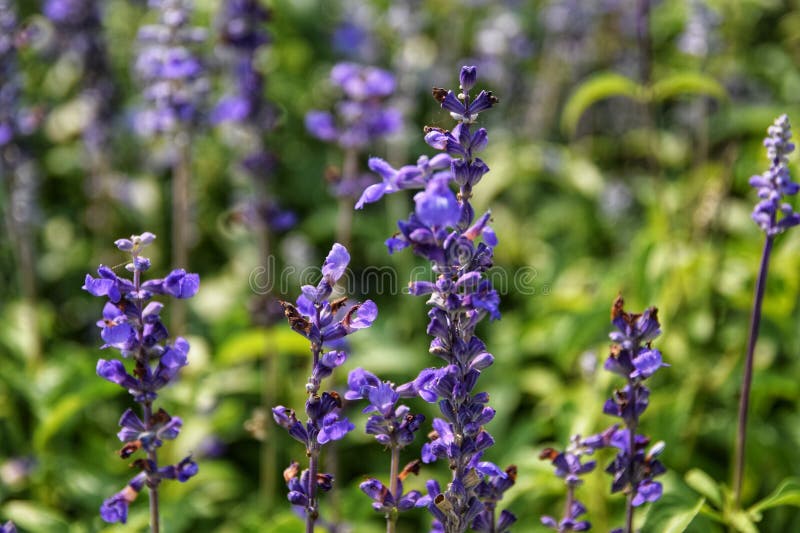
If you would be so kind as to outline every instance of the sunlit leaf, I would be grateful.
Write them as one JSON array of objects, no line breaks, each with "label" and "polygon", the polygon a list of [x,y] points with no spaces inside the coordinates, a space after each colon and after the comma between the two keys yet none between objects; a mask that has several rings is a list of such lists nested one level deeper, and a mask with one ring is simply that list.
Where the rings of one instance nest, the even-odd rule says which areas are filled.
[{"label": "sunlit leaf", "polygon": [[640,101],[643,95],[641,86],[629,78],[613,72],[602,72],[585,81],[571,94],[564,107],[562,118],[562,129],[570,134],[574,133],[581,117],[591,106],[604,99],[621,96]]},{"label": "sunlit leaf", "polygon": [[717,482],[706,473],[699,469],[693,469],[686,473],[685,479],[686,483],[693,489],[710,500],[714,504],[718,507],[722,507],[722,495],[721,490]]},{"label": "sunlit leaf", "polygon": [[710,96],[719,99],[727,99],[727,92],[723,86],[712,77],[698,72],[686,72],[669,76],[661,79],[653,83],[650,89],[650,94],[653,101],[658,102],[684,95],[698,95]]}]

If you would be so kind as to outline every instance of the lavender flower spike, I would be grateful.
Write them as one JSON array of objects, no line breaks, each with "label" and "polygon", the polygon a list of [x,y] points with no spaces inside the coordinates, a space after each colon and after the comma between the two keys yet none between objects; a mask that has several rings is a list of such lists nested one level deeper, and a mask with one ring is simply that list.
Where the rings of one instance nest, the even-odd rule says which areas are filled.
[{"label": "lavender flower spike", "polygon": [[121,429],[117,436],[124,445],[118,454],[125,459],[142,450],[144,457],[135,460],[132,466],[140,470],[122,490],[106,500],[100,508],[101,517],[107,522],[126,522],[129,506],[145,486],[149,488],[151,530],[157,533],[159,529],[158,487],[163,479],[176,479],[183,483],[196,474],[198,467],[189,455],[177,464],[163,467],[158,467],[157,452],[164,440],[176,439],[183,424],[182,419],[170,415],[163,409],[154,410],[153,404],[159,390],[175,380],[181,367],[187,365],[188,342],[180,336],[170,344],[165,342],[169,333],[159,317],[164,304],[151,300],[155,295],[162,295],[182,299],[193,297],[199,288],[199,276],[180,269],[174,270],[165,278],[143,281],[143,275],[150,267],[150,260],[142,255],[143,249],[155,240],[155,234],[146,232],[127,239],[118,239],[115,244],[119,250],[130,254],[130,261],[124,268],[132,274],[132,279],[119,276],[111,268],[101,265],[97,272],[99,277],[86,276],[83,289],[91,294],[108,300],[103,309],[103,317],[97,324],[101,331],[100,335],[104,342],[103,348],[113,348],[119,351],[123,360],[132,360],[133,371],[128,371],[124,362],[118,359],[99,359],[96,369],[98,376],[126,389],[142,407],[142,418],[129,409],[124,412],[119,422]]},{"label": "lavender flower spike", "polygon": [[400,398],[417,396],[412,383],[397,387],[391,382],[379,380],[375,375],[359,367],[348,374],[348,390],[344,397],[349,400],[367,399],[369,404],[362,412],[367,413],[375,413],[367,420],[366,433],[374,435],[378,442],[391,450],[389,487],[372,477],[360,485],[361,490],[373,500],[373,509],[383,513],[387,522],[387,533],[394,533],[399,512],[414,508],[422,496],[419,491],[413,491],[403,494],[402,483],[410,473],[419,474],[420,460],[411,461],[403,470],[399,471],[400,450],[411,443],[425,418],[422,414],[411,415],[409,407],[403,405],[395,406]]},{"label": "lavender flower spike", "polygon": [[616,390],[603,406],[603,413],[622,419],[624,427],[616,423],[603,432],[583,440],[581,446],[595,449],[612,446],[618,450],[617,456],[605,471],[613,476],[611,493],[623,492],[627,495],[624,533],[633,533],[634,508],[646,503],[658,500],[662,493],[662,485],[653,479],[667,471],[657,458],[664,449],[664,442],[658,442],[645,451],[650,442],[649,437],[637,433],[640,417],[648,406],[650,391],[643,382],[661,368],[669,365],[663,363],[661,353],[650,344],[661,333],[656,307],[647,308],[641,315],[625,312],[623,298],[619,295],[612,305],[611,322],[618,329],[609,335],[613,343],[609,356],[604,365],[605,369],[625,378],[627,382],[625,388]]},{"label": "lavender flower spike", "polygon": [[551,461],[555,468],[555,474],[559,477],[564,479],[567,489],[567,498],[562,519],[558,521],[550,516],[542,516],[541,521],[544,525],[560,533],[575,531],[588,531],[591,527],[591,523],[578,517],[586,513],[586,507],[575,498],[575,490],[582,482],[580,476],[593,470],[596,465],[596,461],[581,462],[583,456],[593,454],[594,449],[582,442],[579,435],[575,435],[570,440],[570,444],[565,452],[559,452],[551,448],[544,449],[539,457]]},{"label": "lavender flower spike", "polygon": [[319,393],[322,380],[332,374],[333,370],[345,362],[347,355],[343,350],[331,349],[333,343],[356,331],[371,326],[377,316],[377,307],[371,300],[348,305],[347,298],[330,299],[335,285],[345,274],[350,257],[344,246],[335,243],[321,268],[322,278],[316,286],[308,285],[303,286],[295,304],[283,301],[281,303],[291,328],[309,340],[313,359],[311,373],[305,388],[308,396],[305,406],[306,423],[299,421],[295,411],[283,406],[273,407],[273,417],[278,425],[284,428],[289,435],[303,444],[309,461],[309,468],[300,472],[299,464],[294,461],[284,473],[284,478],[289,489],[288,498],[291,504],[303,509],[306,519],[306,533],[313,533],[315,523],[319,517],[318,490],[327,491],[332,487],[333,475],[317,472],[322,445],[342,438],[355,427],[347,418],[341,415],[342,400],[336,391]]},{"label": "lavender flower spike", "polygon": [[739,505],[744,473],[749,400],[753,374],[754,354],[759,331],[762,304],[766,283],[771,252],[775,237],[787,229],[800,224],[800,214],[796,213],[788,203],[782,203],[784,196],[796,194],[800,188],[791,178],[788,167],[788,155],[794,151],[795,145],[791,141],[792,134],[788,117],[784,114],[777,118],[767,131],[768,135],[764,142],[771,167],[764,174],[750,177],[750,185],[758,189],[758,195],[761,201],[755,206],[752,217],[766,235],[756,286],[749,330],[747,350],[744,366],[738,417],[738,425],[735,448],[735,459],[733,479],[734,503]]},{"label": "lavender flower spike", "polygon": [[434,419],[431,439],[422,449],[422,462],[447,461],[453,477],[443,492],[433,479],[428,484],[429,494],[419,499],[416,505],[427,507],[434,518],[434,527],[447,533],[462,533],[471,528],[481,531],[505,531],[515,519],[508,511],[495,516],[496,503],[512,476],[481,457],[494,441],[484,426],[495,417],[486,392],[474,392],[480,374],[493,363],[493,358],[475,332],[478,322],[487,317],[499,319],[499,297],[485,273],[492,265],[493,249],[498,240],[489,225],[490,213],[476,217],[470,202],[473,188],[490,169],[477,155],[489,143],[485,128],[472,129],[480,114],[498,102],[490,92],[482,91],[473,99],[469,92],[477,81],[477,68],[465,66],[461,69],[459,94],[434,87],[432,96],[458,121],[452,131],[425,127],[425,143],[443,153],[429,160],[420,158],[417,168],[405,167],[395,171],[382,162],[373,160],[370,165],[385,179],[382,191],[365,191],[364,204],[384,194],[415,187],[425,189],[415,195],[415,211],[407,220],[398,222],[400,232],[386,242],[390,253],[409,246],[415,254],[431,261],[436,282],[416,281],[409,284],[409,292],[415,295],[426,295],[430,306],[428,332],[433,338],[429,352],[444,362],[442,367],[424,369],[413,382],[413,388],[425,401],[438,403],[443,417]]}]

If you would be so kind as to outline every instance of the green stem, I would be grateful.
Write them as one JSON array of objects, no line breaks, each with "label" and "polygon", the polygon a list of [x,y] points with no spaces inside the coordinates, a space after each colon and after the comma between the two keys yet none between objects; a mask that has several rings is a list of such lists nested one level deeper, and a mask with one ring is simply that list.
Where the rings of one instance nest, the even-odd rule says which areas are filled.
[{"label": "green stem", "polygon": [[774,237],[768,235],[765,242],[762,255],[759,274],[756,285],[750,325],[746,357],[742,381],[739,409],[737,437],[736,441],[734,475],[733,487],[734,491],[734,502],[737,508],[740,504],[745,464],[746,437],[750,394],[753,375],[754,352],[759,330],[762,306],[771,251]]}]

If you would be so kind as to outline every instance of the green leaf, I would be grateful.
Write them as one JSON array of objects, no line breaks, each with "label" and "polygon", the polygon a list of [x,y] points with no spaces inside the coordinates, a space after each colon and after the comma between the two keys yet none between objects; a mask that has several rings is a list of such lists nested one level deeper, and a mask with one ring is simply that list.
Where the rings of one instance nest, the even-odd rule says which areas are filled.
[{"label": "green leaf", "polygon": [[33,445],[35,450],[40,453],[46,453],[46,446],[50,440],[87,407],[98,402],[98,400],[119,394],[118,389],[105,382],[96,382],[88,386],[84,386],[81,392],[67,395],[59,399],[52,409],[43,416],[41,424],[36,427],[33,436]]},{"label": "green leaf", "polygon": [[754,524],[746,512],[739,510],[737,510],[728,515],[727,523],[734,527],[738,531],[742,533],[759,533],[758,529]]},{"label": "green leaf", "polygon": [[727,99],[728,95],[724,87],[712,77],[698,72],[691,72],[672,75],[661,79],[653,83],[650,89],[650,96],[653,101],[659,102],[680,96],[690,94],[711,96],[722,100]]},{"label": "green leaf", "polygon": [[648,513],[647,518],[642,530],[645,531],[658,531],[662,533],[681,533],[685,531],[700,512],[706,502],[705,498],[700,498],[694,506],[688,509],[686,501],[675,499],[669,499],[665,497]]},{"label": "green leaf", "polygon": [[251,329],[233,335],[222,344],[218,353],[218,360],[220,364],[237,364],[257,360],[269,354],[281,353],[282,354],[289,353],[301,355],[307,355],[310,343],[301,336],[290,329],[281,327],[270,329]]},{"label": "green leaf", "polygon": [[787,478],[779,484],[779,486],[768,496],[750,507],[748,511],[756,520],[760,520],[760,515],[761,511],[779,506],[788,505],[800,507],[800,479],[796,478]]},{"label": "green leaf", "polygon": [[2,511],[2,516],[13,521],[20,530],[33,531],[45,531],[57,533],[68,531],[68,524],[65,518],[56,511],[46,507],[41,504],[30,501],[16,500],[12,500],[4,505]]},{"label": "green leaf", "polygon": [[717,482],[706,473],[699,469],[693,469],[686,473],[685,479],[686,483],[693,489],[712,502],[717,508],[722,508],[722,495],[721,490]]},{"label": "green leaf", "polygon": [[643,100],[644,92],[639,84],[628,78],[619,74],[611,72],[602,72],[590,78],[584,82],[571,94],[564,107],[562,118],[562,129],[570,135],[574,133],[580,119],[587,109],[599,101],[609,98],[619,96],[626,97],[636,100]]},{"label": "green leaf", "polygon": [[661,531],[664,533],[681,533],[685,531],[699,513],[702,508],[705,504],[705,498],[701,498],[693,508],[680,512],[675,513],[670,520],[665,523],[664,527]]}]

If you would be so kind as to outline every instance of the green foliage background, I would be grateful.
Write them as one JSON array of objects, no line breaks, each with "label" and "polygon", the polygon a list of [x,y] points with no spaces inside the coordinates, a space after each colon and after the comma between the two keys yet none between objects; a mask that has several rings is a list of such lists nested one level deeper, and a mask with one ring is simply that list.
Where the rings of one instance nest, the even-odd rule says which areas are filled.
[{"label": "green foliage background", "polygon": [[[476,188],[476,211],[491,206],[497,235],[496,265],[509,281],[502,295],[502,319],[480,330],[497,362],[480,379],[498,414],[488,428],[498,442],[487,457],[500,465],[517,464],[520,476],[503,503],[520,517],[516,531],[540,531],[539,515],[560,513],[564,487],[537,453],[546,446],[563,447],[571,434],[601,431],[613,421],[601,413],[603,399],[619,383],[603,371],[611,301],[622,292],[631,311],[657,304],[664,334],[656,343],[671,366],[652,379],[652,397],[641,430],[666,444],[665,499],[638,512],[644,531],[680,530],[700,508],[690,481],[709,501],[686,531],[722,531],[712,518],[717,483],[729,484],[739,384],[753,290],[763,237],[748,216],[757,196],[746,180],[768,167],[761,142],[767,126],[783,111],[800,123],[800,2],[770,0],[708,1],[719,18],[712,53],[699,59],[676,46],[690,16],[689,2],[664,0],[652,6],[650,69],[644,80],[637,64],[640,50],[630,18],[636,4],[622,2],[622,11],[601,14],[575,39],[553,31],[541,18],[550,1],[395,2],[375,0],[357,5],[323,0],[273,0],[270,43],[258,60],[280,120],[266,141],[278,159],[269,186],[282,204],[298,212],[299,225],[274,240],[278,268],[318,266],[333,241],[338,206],[323,180],[326,166],[341,164],[341,152],[308,136],[302,118],[310,108],[330,109],[338,95],[326,80],[331,65],[344,58],[329,45],[334,26],[360,8],[372,13],[371,63],[399,72],[397,103],[404,108],[404,133],[369,149],[399,167],[433,151],[422,143],[422,125],[448,126],[450,120],[429,95],[430,86],[455,87],[459,65],[475,60],[482,74],[479,84],[499,95],[501,105],[480,117],[491,138],[483,158],[492,170]],[[115,265],[125,260],[112,246],[113,239],[148,230],[160,236],[152,250],[154,276],[169,271],[169,176],[152,162],[154,148],[131,134],[127,124],[140,96],[132,72],[136,27],[151,17],[141,3],[107,0],[105,30],[120,97],[113,152],[114,187],[126,193],[92,204],[74,108],[80,67],[27,49],[22,58],[25,100],[47,111],[45,127],[24,141],[40,169],[39,214],[35,228],[37,300],[21,297],[19,264],[10,238],[0,242],[0,519],[14,519],[22,530],[51,532],[134,531],[147,527],[146,502],[135,502],[127,526],[107,527],[96,514],[101,501],[127,483],[128,466],[115,455],[117,418],[130,402],[123,390],[94,376],[100,341],[95,325],[103,304],[80,290],[84,275],[101,263]],[[189,269],[201,273],[201,292],[190,304],[190,365],[159,401],[186,422],[180,439],[165,446],[164,461],[193,450],[200,456],[200,474],[187,484],[167,483],[162,492],[165,531],[299,532],[301,522],[289,511],[279,470],[303,450],[267,418],[261,443],[245,428],[267,397],[300,410],[309,366],[307,346],[283,324],[253,326],[249,277],[260,261],[252,234],[231,220],[231,205],[249,192],[235,165],[236,153],[228,131],[206,128],[194,139],[192,197],[195,231]],[[765,498],[787,477],[800,476],[800,359],[798,299],[800,231],[779,237],[773,255],[756,358],[744,502]],[[364,294],[356,286],[354,296],[375,298],[381,312],[374,327],[353,337],[352,355],[338,377],[340,387],[347,371],[360,365],[400,384],[436,362],[427,352],[425,301],[394,291]],[[388,476],[388,455],[362,430],[365,417],[352,405],[348,411],[359,428],[338,446],[337,491],[323,501],[324,517],[343,516],[356,533],[381,531],[384,523],[357,486],[365,475]],[[371,265],[395,268],[400,288],[419,263],[408,252],[388,256],[382,243],[412,206],[410,195],[399,194],[354,214],[351,267],[357,273]],[[600,455],[598,468],[579,491],[597,532],[620,525],[623,496],[608,496],[607,455]],[[751,516],[760,531],[800,531],[797,484],[789,480],[781,505]],[[530,46],[526,53],[501,52],[492,59],[476,44],[488,25],[510,35],[509,19]],[[219,2],[196,0],[196,23],[211,26]],[[419,531],[429,523],[424,510],[403,516],[400,531]],[[293,273],[274,295],[294,300],[301,281]],[[225,444],[222,456],[203,459],[201,451],[211,437]],[[424,478],[448,475],[433,465],[406,486],[423,490]],[[24,19],[42,25],[36,2],[20,2]],[[402,6],[413,15],[414,31],[402,35]],[[514,289],[514,275],[529,274],[527,294]],[[35,466],[16,477],[14,466],[27,457]],[[432,407],[417,399],[412,407],[433,417]],[[265,360],[272,358],[274,375],[264,377]],[[403,457],[410,461],[422,445],[418,441]],[[264,469],[272,453],[278,470]],[[214,82],[214,96],[225,88],[222,80]]]}]

